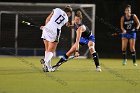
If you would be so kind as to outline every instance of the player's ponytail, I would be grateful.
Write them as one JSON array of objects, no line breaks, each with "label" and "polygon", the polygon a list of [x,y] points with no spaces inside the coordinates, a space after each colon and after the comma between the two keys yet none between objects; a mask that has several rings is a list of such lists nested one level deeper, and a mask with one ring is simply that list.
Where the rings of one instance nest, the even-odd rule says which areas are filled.
[{"label": "player's ponytail", "polygon": [[131,5],[127,5],[126,4],[125,9],[130,8],[131,10]]},{"label": "player's ponytail", "polygon": [[65,12],[69,12],[72,13],[72,9],[70,5],[67,5],[64,9]]},{"label": "player's ponytail", "polygon": [[77,11],[76,14],[76,16],[80,18],[81,20],[83,18],[82,13],[81,11]]}]

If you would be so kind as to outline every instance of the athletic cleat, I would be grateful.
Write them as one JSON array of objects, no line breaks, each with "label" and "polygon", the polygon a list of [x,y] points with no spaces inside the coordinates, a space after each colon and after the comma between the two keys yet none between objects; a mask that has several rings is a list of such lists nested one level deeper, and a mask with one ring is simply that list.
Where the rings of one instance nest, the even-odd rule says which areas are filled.
[{"label": "athletic cleat", "polygon": [[96,69],[97,72],[101,72],[102,71],[100,66],[97,66]]},{"label": "athletic cleat", "polygon": [[43,63],[43,68],[42,68],[44,72],[53,72],[56,71],[52,68],[49,68],[44,64]]},{"label": "athletic cleat", "polygon": [[48,69],[48,72],[52,72],[56,71],[52,68]]},{"label": "athletic cleat", "polygon": [[127,63],[127,59],[123,60],[122,64],[123,66],[127,64],[126,61]]},{"label": "athletic cleat", "polygon": [[42,68],[44,72],[49,72],[47,67],[44,63],[43,66],[43,68]]},{"label": "athletic cleat", "polygon": [[134,66],[137,66],[137,63],[133,63]]},{"label": "athletic cleat", "polygon": [[40,62],[42,64],[46,63],[45,62],[44,59],[41,59]]},{"label": "athletic cleat", "polygon": [[57,65],[53,66],[52,68],[54,71],[58,70],[58,67],[60,66],[55,66]]}]

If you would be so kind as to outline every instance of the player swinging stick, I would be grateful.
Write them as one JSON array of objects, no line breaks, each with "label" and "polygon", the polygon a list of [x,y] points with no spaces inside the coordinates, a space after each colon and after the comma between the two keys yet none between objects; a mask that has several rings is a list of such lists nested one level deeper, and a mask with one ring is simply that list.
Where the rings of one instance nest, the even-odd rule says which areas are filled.
[{"label": "player swinging stick", "polygon": [[61,27],[67,23],[68,21],[68,17],[70,17],[72,12],[72,8],[69,6],[67,6],[63,9],[65,10],[63,10],[59,8],[57,8],[53,9],[53,11],[47,18],[45,24],[45,26],[42,26],[39,28],[43,30],[42,35],[41,39],[42,38],[43,38],[45,47],[45,57],[44,59],[45,63],[43,65],[43,71],[48,72],[46,71],[52,72],[53,70],[51,64],[51,60],[53,56],[53,53],[55,50],[59,41],[59,39],[61,31]]},{"label": "player swinging stick", "polygon": [[88,27],[83,24],[82,23],[82,15],[81,11],[77,11],[75,17],[73,22],[72,20],[72,26],[76,32],[77,36],[76,37],[76,41],[75,43],[67,53],[65,54],[64,55],[54,67],[53,65],[54,70],[58,70],[56,69],[65,62],[67,61],[68,57],[72,55],[74,52],[75,54],[75,56],[78,57],[79,55],[79,44],[82,45],[88,45],[91,55],[92,54],[96,67],[96,71],[100,72],[101,70],[99,62],[99,58],[97,52],[95,50],[95,39],[91,32],[88,28]]},{"label": "player swinging stick", "polygon": [[134,66],[137,66],[136,59],[136,52],[135,48],[136,36],[136,32],[139,28],[140,27],[140,23],[136,15],[135,14],[131,14],[131,5],[127,5],[125,8],[125,15],[121,17],[120,26],[121,26],[122,34],[122,52],[123,60],[122,64],[125,65],[126,65],[127,58],[126,57],[126,51],[128,42],[129,40],[130,46],[130,50],[132,55],[133,63]]}]

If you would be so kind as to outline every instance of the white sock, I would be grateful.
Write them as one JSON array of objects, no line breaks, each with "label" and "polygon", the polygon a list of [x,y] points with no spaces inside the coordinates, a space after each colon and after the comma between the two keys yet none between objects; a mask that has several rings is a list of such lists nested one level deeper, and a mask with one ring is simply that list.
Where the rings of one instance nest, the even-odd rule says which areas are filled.
[{"label": "white sock", "polygon": [[45,64],[48,68],[49,70],[51,67],[51,60],[50,62],[51,58],[52,60],[53,54],[52,52],[45,52],[45,59],[44,57]]},{"label": "white sock", "polygon": [[53,68],[52,67],[51,64],[51,60],[50,59],[48,63],[49,67]]}]

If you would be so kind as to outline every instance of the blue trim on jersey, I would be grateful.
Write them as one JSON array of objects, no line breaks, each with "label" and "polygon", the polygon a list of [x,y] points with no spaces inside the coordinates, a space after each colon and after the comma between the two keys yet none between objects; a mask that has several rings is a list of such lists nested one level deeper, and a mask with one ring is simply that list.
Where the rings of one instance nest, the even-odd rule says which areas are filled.
[{"label": "blue trim on jersey", "polygon": [[122,34],[122,38],[132,39],[136,39],[136,32],[132,32],[130,33]]},{"label": "blue trim on jersey", "polygon": [[79,41],[80,45],[87,45],[89,41],[91,41],[95,43],[95,39],[94,35],[91,35],[87,38],[81,37],[80,39],[80,43]]}]

